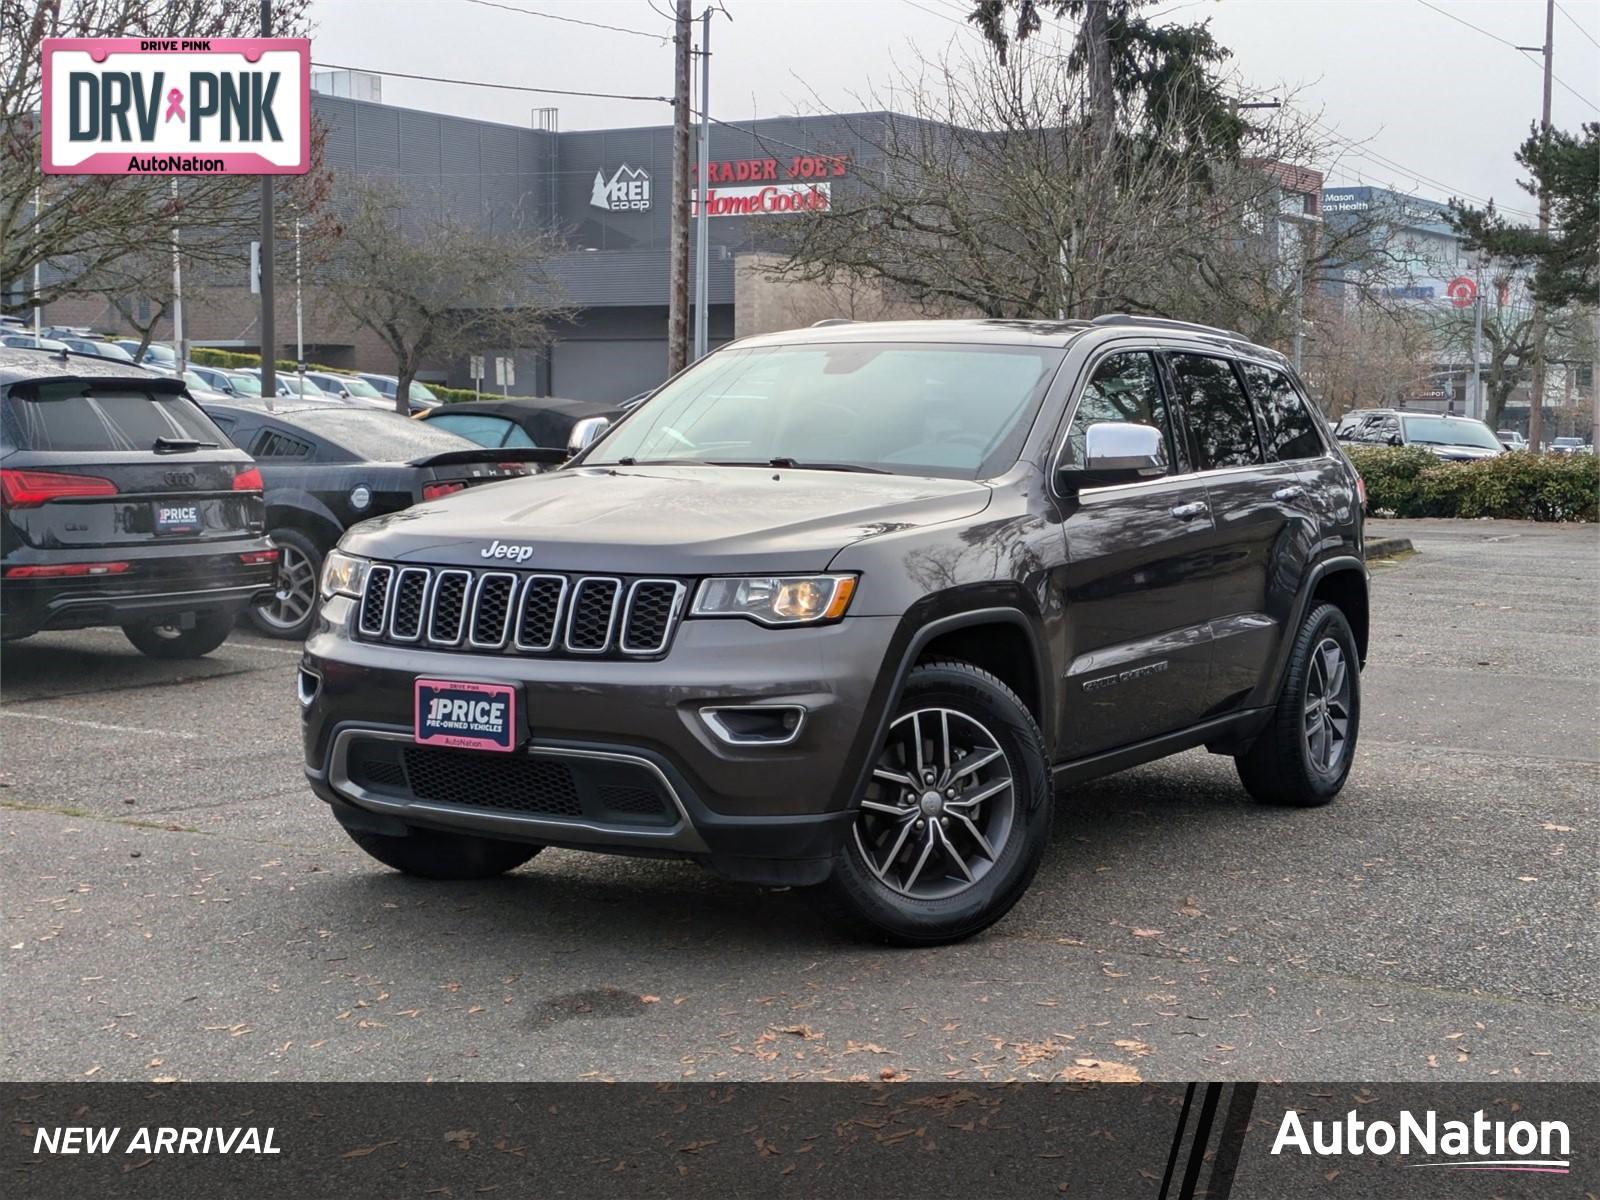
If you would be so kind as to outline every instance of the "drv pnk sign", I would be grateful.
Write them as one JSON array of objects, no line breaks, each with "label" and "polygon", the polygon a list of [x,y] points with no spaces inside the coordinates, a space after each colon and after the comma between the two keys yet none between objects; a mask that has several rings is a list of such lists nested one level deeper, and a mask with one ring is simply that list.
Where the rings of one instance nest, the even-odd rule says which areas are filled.
[{"label": "drv pnk sign", "polygon": [[61,38],[43,40],[43,171],[56,174],[304,174],[310,166],[310,85],[309,40],[300,38],[218,39]]}]

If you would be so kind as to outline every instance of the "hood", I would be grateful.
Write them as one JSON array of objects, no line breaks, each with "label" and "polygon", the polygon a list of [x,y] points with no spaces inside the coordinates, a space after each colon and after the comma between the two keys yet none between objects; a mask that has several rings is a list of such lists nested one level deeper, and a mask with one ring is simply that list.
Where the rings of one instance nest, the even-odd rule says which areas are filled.
[{"label": "hood", "polygon": [[[572,468],[500,484],[485,485],[362,523],[348,531],[341,545],[352,553],[391,561],[636,574],[689,575],[748,572],[821,571],[844,546],[875,535],[970,517],[986,508],[992,491],[981,483],[933,478],[767,468],[641,466]],[[484,556],[496,544],[517,548],[513,558]]]},{"label": "hood", "polygon": [[1472,460],[1497,456],[1504,453],[1504,448],[1494,449],[1472,445],[1428,445],[1424,447],[1443,459],[1459,461]]}]

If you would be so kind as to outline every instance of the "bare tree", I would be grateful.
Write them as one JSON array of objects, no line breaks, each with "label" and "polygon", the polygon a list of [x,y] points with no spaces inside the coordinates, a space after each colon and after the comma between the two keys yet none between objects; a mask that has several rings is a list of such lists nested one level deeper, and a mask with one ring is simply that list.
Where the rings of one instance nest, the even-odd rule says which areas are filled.
[{"label": "bare tree", "polygon": [[837,188],[831,208],[798,216],[788,224],[787,256],[778,270],[784,278],[815,281],[852,275],[880,281],[918,301],[967,307],[992,317],[1079,317],[1114,311],[1153,313],[1234,326],[1250,335],[1281,343],[1291,335],[1299,298],[1348,275],[1356,251],[1369,252],[1377,233],[1376,219],[1355,219],[1332,231],[1320,228],[1313,211],[1296,224],[1282,211],[1293,173],[1285,164],[1325,161],[1330,141],[1289,105],[1247,131],[1240,157],[1228,161],[1197,150],[1178,83],[1165,103],[1122,112],[1110,152],[1100,152],[1096,124],[1074,115],[1086,111],[1084,76],[1046,53],[1017,54],[1004,64],[992,55],[954,53],[901,76],[892,94],[911,114],[853,120],[868,152],[853,172],[852,188]]},{"label": "bare tree", "polygon": [[1319,298],[1309,313],[1316,334],[1309,342],[1304,371],[1308,388],[1326,415],[1334,419],[1353,409],[1394,406],[1435,374],[1438,356],[1436,339],[1426,315],[1413,309],[1382,305],[1340,295]]},{"label": "bare tree", "polygon": [[[174,38],[258,36],[260,8],[254,0],[9,0],[0,5],[0,284],[30,279],[35,263],[51,266],[36,303],[47,303],[65,296],[98,293],[124,259],[167,237],[173,213],[170,177],[43,175],[39,113],[42,84],[42,43],[45,38],[139,36]],[[248,197],[254,181],[224,176],[181,177],[177,203],[186,232],[185,261],[233,263],[239,259],[256,215]],[[305,31],[308,0],[277,0],[273,19],[281,37]]]},{"label": "bare tree", "polygon": [[393,181],[344,178],[336,190],[341,223],[315,276],[328,300],[349,320],[375,334],[396,358],[397,411],[407,413],[410,384],[425,361],[458,356],[485,347],[533,347],[548,342],[550,324],[572,315],[549,271],[550,260],[564,245],[553,232],[518,228],[492,229],[454,213],[442,197],[422,196]]}]

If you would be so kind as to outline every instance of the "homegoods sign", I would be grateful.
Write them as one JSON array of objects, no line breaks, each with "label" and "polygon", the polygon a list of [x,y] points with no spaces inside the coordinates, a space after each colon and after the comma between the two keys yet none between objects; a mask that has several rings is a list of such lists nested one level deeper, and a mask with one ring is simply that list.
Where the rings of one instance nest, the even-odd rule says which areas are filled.
[{"label": "homegoods sign", "polygon": [[304,174],[310,166],[309,40],[294,38],[214,39],[62,38],[43,41],[43,170],[48,173],[119,174]]},{"label": "homegoods sign", "polygon": [[[707,192],[707,212],[710,217],[763,215],[828,210],[831,202],[831,185],[827,182],[787,182],[754,186],[725,188],[709,185]],[[691,212],[698,216],[699,198],[696,190],[691,197]]]}]

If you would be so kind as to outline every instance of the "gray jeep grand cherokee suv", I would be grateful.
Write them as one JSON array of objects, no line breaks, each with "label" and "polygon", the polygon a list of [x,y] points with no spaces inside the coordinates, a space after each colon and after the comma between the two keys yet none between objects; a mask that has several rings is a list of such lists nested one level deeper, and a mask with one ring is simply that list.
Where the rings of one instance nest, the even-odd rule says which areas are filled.
[{"label": "gray jeep grand cherokee suv", "polygon": [[964,937],[999,919],[1023,894],[1049,843],[1055,789],[1197,746],[1235,757],[1245,788],[1269,804],[1322,805],[1340,791],[1353,760],[1369,622],[1359,483],[1282,356],[1219,329],[1114,315],[1087,322],[842,323],[744,339],[689,367],[559,472],[473,489],[354,526],[325,566],[322,607],[299,672],[307,776],[352,838],[379,861],[413,874],[461,880],[510,871],[547,845],[694,859],[735,880],[821,886],[833,909],[881,939],[928,944]]}]

